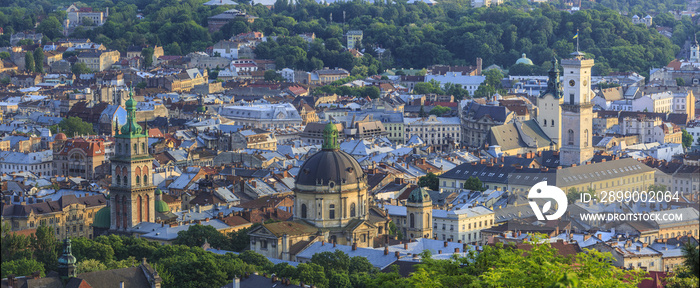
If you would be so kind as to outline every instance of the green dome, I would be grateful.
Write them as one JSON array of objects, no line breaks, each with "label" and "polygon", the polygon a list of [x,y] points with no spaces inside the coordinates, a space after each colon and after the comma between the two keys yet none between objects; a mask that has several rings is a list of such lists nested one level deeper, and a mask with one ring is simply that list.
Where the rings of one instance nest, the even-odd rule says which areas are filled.
[{"label": "green dome", "polygon": [[135,108],[137,103],[137,101],[133,99],[133,96],[129,95],[132,97],[126,101],[125,105],[128,111],[128,108]]},{"label": "green dome", "polygon": [[169,208],[166,202],[162,200],[158,200],[156,201],[155,202],[155,210],[160,213],[165,213],[169,211]]},{"label": "green dome", "polygon": [[525,53],[523,53],[521,58],[518,59],[515,64],[517,65],[517,64],[534,65],[532,61],[528,58],[527,58]]},{"label": "green dome", "polygon": [[157,188],[154,193],[156,194],[154,195],[160,195],[162,194],[162,190],[158,188]]},{"label": "green dome", "polygon": [[102,228],[109,228],[111,224],[111,215],[109,207],[104,207],[98,211],[95,215],[94,218],[93,227]]}]

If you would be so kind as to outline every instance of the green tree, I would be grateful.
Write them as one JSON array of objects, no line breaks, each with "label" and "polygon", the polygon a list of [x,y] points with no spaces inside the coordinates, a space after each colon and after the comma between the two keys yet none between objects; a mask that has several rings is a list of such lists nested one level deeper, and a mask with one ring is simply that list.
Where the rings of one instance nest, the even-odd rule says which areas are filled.
[{"label": "green tree", "polygon": [[86,259],[88,260],[79,261],[76,265],[76,269],[78,274],[82,273],[86,273],[90,272],[107,270],[108,269],[106,265],[98,260],[92,259]]},{"label": "green tree", "polygon": [[27,236],[17,234],[12,232],[9,224],[2,223],[2,227],[1,242],[2,245],[1,254],[0,254],[3,261],[9,261],[18,259],[31,258],[33,253],[33,252],[30,248],[31,238]]},{"label": "green tree", "polygon": [[0,59],[4,60],[8,60],[10,57],[10,53],[5,51],[1,52],[0,53]]},{"label": "green tree", "polygon": [[420,187],[427,187],[432,190],[435,191],[439,190],[439,177],[431,172],[427,174],[419,178],[418,185]]},{"label": "green tree", "polygon": [[349,278],[347,273],[333,272],[330,277],[329,280],[329,287],[347,288],[351,288],[353,286],[352,285]]},{"label": "green tree", "polygon": [[366,86],[364,87],[363,88],[363,93],[362,91],[363,96],[366,96],[371,98],[372,99],[380,98],[378,97],[382,94],[381,93],[380,89],[376,86]]},{"label": "green tree", "polygon": [[419,82],[414,85],[413,93],[416,94],[427,94],[432,93],[433,89],[434,89],[431,83],[425,82]]},{"label": "green tree", "polygon": [[324,267],[314,263],[302,263],[297,266],[297,273],[296,278],[306,284],[312,284],[318,287],[328,287],[328,280],[325,275],[325,271]]},{"label": "green tree", "polygon": [[44,64],[43,66],[44,60],[44,53],[42,47],[38,47],[34,50],[33,54],[35,67],[34,71],[40,73],[44,74]]},{"label": "green tree", "polygon": [[466,189],[476,191],[485,191],[486,189],[483,184],[481,180],[475,177],[470,177],[465,181],[464,185],[464,189]]},{"label": "green tree", "polygon": [[36,230],[35,237],[31,239],[31,248],[34,252],[34,258],[45,265],[43,266],[48,270],[53,270],[57,269],[57,261],[61,247],[61,243],[56,240],[53,228],[41,224]]},{"label": "green tree", "polygon": [[45,36],[52,40],[62,36],[61,34],[62,26],[60,22],[57,18],[53,16],[49,16],[49,17],[42,21],[37,27],[36,31],[41,33]]},{"label": "green tree", "polygon": [[246,228],[231,232],[227,235],[227,243],[226,248],[233,251],[240,252],[248,249],[250,242],[250,237],[248,233],[251,229],[258,226],[260,224],[256,224],[249,228]]},{"label": "green tree", "polygon": [[393,236],[396,236],[396,239],[401,240],[403,239],[403,236],[401,231],[397,228],[396,224],[393,221],[389,223],[389,234]]},{"label": "green tree", "polygon": [[657,184],[653,184],[648,187],[648,191],[653,191],[655,192],[660,191],[664,191],[662,192],[668,191],[668,187],[667,186],[662,184],[656,185]]},{"label": "green tree", "polygon": [[437,116],[442,116],[442,115],[451,111],[451,108],[447,107],[443,107],[443,106],[438,105],[434,107],[433,107],[429,113],[429,114]]},{"label": "green tree", "polygon": [[31,73],[34,72],[35,66],[33,53],[31,51],[27,51],[25,54],[25,69],[26,71]]},{"label": "green tree", "polygon": [[684,129],[682,131],[682,144],[684,148],[688,148],[688,147],[692,146],[694,140],[692,135]]},{"label": "green tree", "polygon": [[285,81],[285,78],[284,78],[274,70],[266,70],[264,73],[264,77],[265,81],[277,81],[281,82]]},{"label": "green tree", "polygon": [[683,78],[677,77],[679,78],[675,78],[675,79],[677,86],[685,86],[686,84]]},{"label": "green tree", "polygon": [[5,278],[12,273],[16,276],[29,276],[38,270],[43,278],[45,275],[44,271],[45,271],[43,264],[33,259],[16,259],[18,260],[4,261],[2,263],[2,272],[0,277]]},{"label": "green tree", "polygon": [[178,236],[173,243],[177,245],[184,245],[192,247],[199,247],[203,245],[206,239],[211,246],[216,248],[220,248],[224,245],[226,241],[226,237],[215,229],[213,226],[205,225],[192,225],[186,230],[178,232]]},{"label": "green tree", "polygon": [[82,25],[85,26],[95,26],[95,24],[93,20],[91,18],[87,17],[83,17],[82,20]]},{"label": "green tree", "polygon": [[73,238],[71,243],[73,255],[75,256],[77,261],[82,261],[92,259],[96,260],[102,263],[107,263],[112,261],[115,253],[111,246],[82,237],[77,238]]},{"label": "green tree", "polygon": [[80,135],[94,135],[93,124],[85,122],[81,119],[77,117],[69,117],[61,120],[58,125],[54,125],[49,128],[54,133],[58,133],[58,128],[60,128],[60,131],[70,137],[74,137]]},{"label": "green tree", "polygon": [[167,55],[182,55],[182,51],[180,45],[176,42],[174,42],[169,44],[164,47],[164,53]]},{"label": "green tree", "polygon": [[78,75],[87,74],[92,72],[87,66],[85,63],[80,62],[76,62],[71,68],[71,72],[74,74]]},{"label": "green tree", "polygon": [[672,288],[694,288],[700,286],[700,252],[697,244],[690,240],[682,246],[683,260],[683,264],[678,266],[674,270],[674,274],[671,278],[666,278],[667,283],[665,287]]},{"label": "green tree", "polygon": [[426,117],[427,115],[424,109],[424,105],[421,105],[418,115],[420,117]]},{"label": "green tree", "polygon": [[144,68],[150,68],[153,62],[154,49],[151,47],[145,47],[147,48],[143,48],[141,52],[141,55],[144,61]]}]

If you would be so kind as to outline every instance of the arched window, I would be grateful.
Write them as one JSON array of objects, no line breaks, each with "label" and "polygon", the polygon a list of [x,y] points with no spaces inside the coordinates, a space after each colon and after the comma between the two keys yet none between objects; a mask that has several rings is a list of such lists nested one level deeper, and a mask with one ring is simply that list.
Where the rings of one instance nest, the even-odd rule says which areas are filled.
[{"label": "arched window", "polygon": [[307,208],[306,204],[302,204],[301,207],[301,218],[307,218]]},{"label": "arched window", "polygon": [[352,203],[350,206],[350,217],[355,217],[356,215],[356,207],[355,203]]},{"label": "arched window", "polygon": [[137,144],[133,144],[133,152],[134,154],[138,154],[138,149]]},{"label": "arched window", "polygon": [[568,135],[568,144],[570,145],[574,145],[574,131],[570,129],[569,129],[567,133]]},{"label": "arched window", "polygon": [[117,185],[121,185],[121,177],[119,176],[114,177],[116,178],[116,183]]},{"label": "arched window", "polygon": [[334,211],[335,206],[334,204],[330,204],[329,207],[329,219],[335,219],[335,209]]},{"label": "arched window", "polygon": [[584,131],[584,147],[588,147],[589,143],[588,142],[588,133],[589,133],[587,129],[585,130]]},{"label": "arched window", "polygon": [[[143,218],[142,217],[142,209],[143,205],[142,198],[140,195],[137,198],[137,214],[138,218],[137,218],[139,222],[141,222]],[[138,180],[138,175],[137,178]]]},{"label": "arched window", "polygon": [[141,148],[144,154],[146,152],[145,143],[141,143]]},{"label": "arched window", "polygon": [[550,124],[553,128],[555,125],[554,119],[551,119],[551,124]]},{"label": "arched window", "polygon": [[547,125],[547,121],[548,120],[544,119],[544,127],[548,126]]},{"label": "arched window", "polygon": [[135,176],[135,184],[139,185],[140,183],[140,176]]},{"label": "arched window", "polygon": [[122,152],[122,147],[121,143],[118,143],[117,146],[117,152],[120,153]]},{"label": "arched window", "polygon": [[415,228],[415,215],[412,213],[410,213],[409,218],[409,222],[410,228]]}]

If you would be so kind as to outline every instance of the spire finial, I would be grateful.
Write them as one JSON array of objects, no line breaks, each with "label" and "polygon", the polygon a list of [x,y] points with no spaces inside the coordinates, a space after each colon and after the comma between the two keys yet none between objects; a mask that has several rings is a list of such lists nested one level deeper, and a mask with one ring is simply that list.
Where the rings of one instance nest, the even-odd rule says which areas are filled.
[{"label": "spire finial", "polygon": [[331,119],[324,129],[323,132],[324,141],[322,147],[323,150],[335,150],[339,149],[338,140],[338,130],[336,126]]}]

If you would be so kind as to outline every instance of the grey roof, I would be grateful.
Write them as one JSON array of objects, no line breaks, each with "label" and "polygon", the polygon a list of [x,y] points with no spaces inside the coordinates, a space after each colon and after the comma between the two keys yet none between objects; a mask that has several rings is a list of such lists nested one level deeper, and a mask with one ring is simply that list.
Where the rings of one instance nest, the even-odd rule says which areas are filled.
[{"label": "grey roof", "polygon": [[482,182],[499,183],[505,184],[512,183],[519,185],[533,185],[542,181],[547,181],[549,185],[554,185],[557,174],[555,170],[542,171],[541,169],[529,168],[525,168],[519,169],[512,166],[491,165],[473,162],[460,165],[440,175],[439,178],[455,179],[464,180],[474,177],[479,178]]},{"label": "grey roof", "polygon": [[513,113],[503,106],[484,105],[471,101],[465,109],[463,113],[468,118],[474,120],[478,120],[484,117],[488,117],[492,119],[496,122],[501,122],[505,123],[507,119],[509,114]]},{"label": "grey roof", "polygon": [[566,187],[581,184],[627,176],[640,174],[646,172],[652,172],[655,170],[631,158],[625,158],[617,160],[595,163],[557,170],[556,177],[556,184],[561,187]]},{"label": "grey roof", "polygon": [[492,137],[489,139],[492,145],[499,145],[502,150],[507,150],[521,148],[533,148],[546,147],[552,145],[552,140],[548,137],[534,119],[533,119],[522,122],[518,121],[492,127],[490,132]]}]

